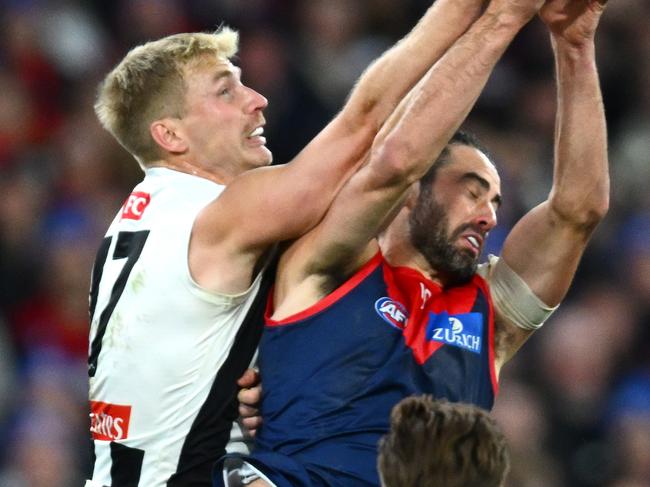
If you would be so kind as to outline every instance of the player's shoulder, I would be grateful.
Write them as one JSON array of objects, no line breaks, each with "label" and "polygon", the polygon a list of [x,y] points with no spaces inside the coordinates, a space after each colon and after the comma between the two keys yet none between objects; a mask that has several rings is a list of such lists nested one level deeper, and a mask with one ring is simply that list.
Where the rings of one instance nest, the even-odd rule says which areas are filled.
[{"label": "player's shoulder", "polygon": [[185,219],[204,207],[219,196],[224,187],[209,180],[184,173],[163,168],[152,168],[147,170],[145,177],[131,192],[124,201],[118,213],[118,220],[128,220],[132,222],[154,218],[162,219],[170,223],[177,217]]}]

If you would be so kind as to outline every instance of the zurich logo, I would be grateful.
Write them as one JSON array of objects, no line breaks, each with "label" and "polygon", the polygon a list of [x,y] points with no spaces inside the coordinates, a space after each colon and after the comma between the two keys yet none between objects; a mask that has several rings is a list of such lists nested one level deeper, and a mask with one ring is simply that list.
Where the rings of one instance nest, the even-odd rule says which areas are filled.
[{"label": "zurich logo", "polygon": [[402,330],[406,328],[408,318],[408,314],[405,307],[400,303],[388,297],[382,297],[375,302],[375,309],[379,316],[392,326],[400,330]]},{"label": "zurich logo", "polygon": [[463,325],[461,321],[457,318],[450,316],[449,319],[449,323],[451,324],[451,328],[452,332],[454,335],[461,334],[463,330]]},{"label": "zurich logo", "polygon": [[439,314],[429,313],[429,320],[427,325],[426,336],[428,340],[440,342],[467,350],[474,353],[481,354],[482,344],[483,316],[479,313],[467,313],[455,315],[449,315],[446,311]]}]

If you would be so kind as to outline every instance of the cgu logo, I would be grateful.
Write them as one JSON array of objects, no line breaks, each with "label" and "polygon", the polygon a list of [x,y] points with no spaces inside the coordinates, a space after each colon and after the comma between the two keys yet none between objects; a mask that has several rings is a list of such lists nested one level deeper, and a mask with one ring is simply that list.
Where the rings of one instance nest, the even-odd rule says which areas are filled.
[{"label": "cgu logo", "polygon": [[406,309],[402,304],[387,297],[382,297],[375,302],[375,309],[379,316],[392,326],[400,330],[406,329],[408,316]]},{"label": "cgu logo", "polygon": [[139,220],[142,216],[145,209],[151,200],[150,194],[142,192],[134,192],[129,195],[122,208],[122,212],[121,219]]},{"label": "cgu logo", "polygon": [[100,402],[90,401],[91,410],[90,417],[90,429],[93,439],[97,440],[110,441],[125,439],[128,437],[128,433],[131,410],[131,406],[116,405]]}]

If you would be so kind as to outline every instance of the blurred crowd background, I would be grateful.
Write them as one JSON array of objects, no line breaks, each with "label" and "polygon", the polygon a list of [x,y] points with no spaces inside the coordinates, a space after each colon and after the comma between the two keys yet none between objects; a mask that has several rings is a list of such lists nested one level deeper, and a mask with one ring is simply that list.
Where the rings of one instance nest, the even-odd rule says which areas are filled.
[{"label": "blurred crowd background", "polygon": [[[87,292],[94,253],[113,215],[142,174],[134,161],[100,128],[92,109],[98,82],[133,45],[180,31],[215,29],[222,21],[240,30],[242,37],[238,63],[243,69],[243,80],[269,98],[266,133],[277,162],[286,162],[337,112],[355,79],[369,62],[407,31],[432,1],[426,0],[13,0],[0,0],[0,442],[0,487],[68,487],[82,484],[89,467],[87,393]],[[612,190],[611,212],[596,232],[565,304],[505,370],[495,412],[509,439],[513,467],[507,487],[649,487],[650,483],[650,8],[649,0],[611,0],[598,34],[599,65],[609,125]],[[551,181],[555,102],[553,59],[545,28],[537,19],[524,30],[501,61],[467,123],[491,151],[501,171],[505,203],[488,244],[494,254],[515,221],[547,196]]]}]

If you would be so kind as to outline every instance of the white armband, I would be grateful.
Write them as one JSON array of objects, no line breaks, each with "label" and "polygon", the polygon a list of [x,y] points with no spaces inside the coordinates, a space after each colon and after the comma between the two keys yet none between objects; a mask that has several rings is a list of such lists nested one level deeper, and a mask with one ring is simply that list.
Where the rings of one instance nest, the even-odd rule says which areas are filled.
[{"label": "white armband", "polygon": [[486,279],[489,285],[495,311],[514,325],[525,330],[533,331],[539,329],[550,316],[560,306],[549,307],[536,296],[522,278],[517,275],[503,259],[490,255],[489,262],[479,268],[479,273]]}]

